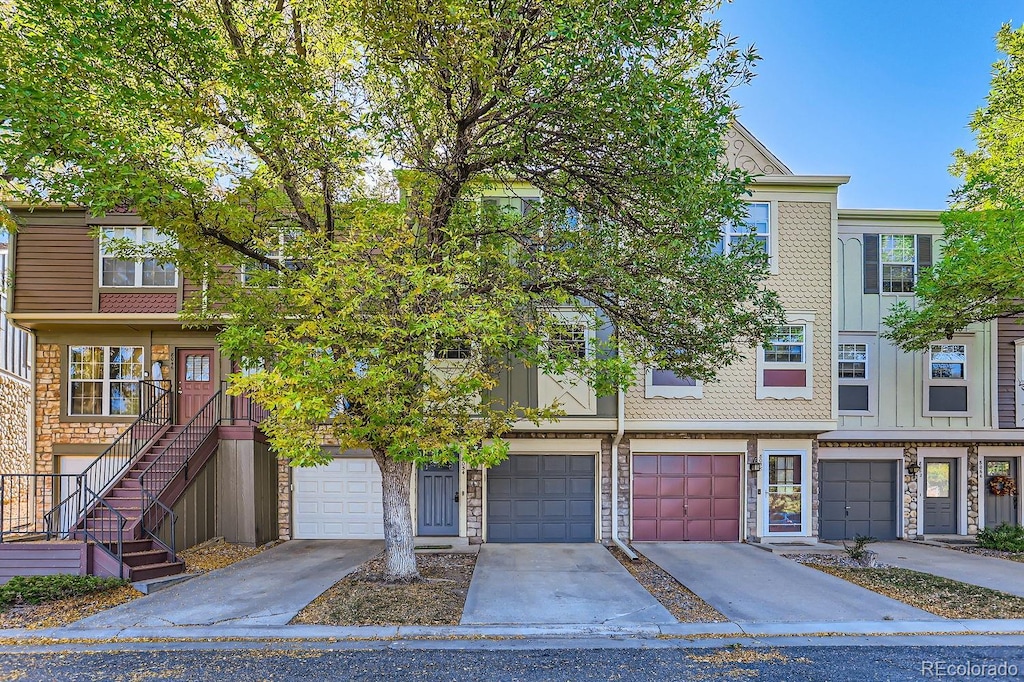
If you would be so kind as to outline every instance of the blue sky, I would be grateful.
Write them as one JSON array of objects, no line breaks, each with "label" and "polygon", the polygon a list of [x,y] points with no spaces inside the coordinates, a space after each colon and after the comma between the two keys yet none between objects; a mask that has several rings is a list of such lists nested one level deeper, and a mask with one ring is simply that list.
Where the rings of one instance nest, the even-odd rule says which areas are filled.
[{"label": "blue sky", "polygon": [[966,124],[987,95],[992,62],[998,59],[993,37],[1002,23],[1010,22],[1019,27],[1024,20],[1024,1],[1015,0],[736,0],[718,12],[725,32],[738,37],[741,45],[755,44],[761,57],[753,84],[734,90],[742,123],[796,173],[851,175],[851,182],[840,189],[840,207],[942,209],[957,181],[947,172],[953,150],[972,147],[974,141]]}]

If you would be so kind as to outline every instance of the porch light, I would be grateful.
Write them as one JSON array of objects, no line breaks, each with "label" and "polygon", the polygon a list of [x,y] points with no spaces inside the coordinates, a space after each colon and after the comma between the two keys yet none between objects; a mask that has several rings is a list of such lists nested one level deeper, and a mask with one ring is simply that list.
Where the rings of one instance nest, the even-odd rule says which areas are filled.
[{"label": "porch light", "polygon": [[912,476],[917,476],[921,469],[920,465],[916,462],[911,462],[913,463],[908,464],[906,468],[908,474]]},{"label": "porch light", "polygon": [[749,471],[753,473],[759,472],[761,469],[761,464],[760,459],[756,458],[749,461]]}]

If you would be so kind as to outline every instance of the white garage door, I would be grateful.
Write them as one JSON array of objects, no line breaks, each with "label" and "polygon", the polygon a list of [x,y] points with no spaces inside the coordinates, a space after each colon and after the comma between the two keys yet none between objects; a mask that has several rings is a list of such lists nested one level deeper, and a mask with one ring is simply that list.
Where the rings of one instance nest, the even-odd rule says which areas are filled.
[{"label": "white garage door", "polygon": [[299,539],[383,539],[382,489],[380,472],[375,460],[368,458],[337,458],[328,466],[309,468],[295,468],[294,473],[294,538]]}]

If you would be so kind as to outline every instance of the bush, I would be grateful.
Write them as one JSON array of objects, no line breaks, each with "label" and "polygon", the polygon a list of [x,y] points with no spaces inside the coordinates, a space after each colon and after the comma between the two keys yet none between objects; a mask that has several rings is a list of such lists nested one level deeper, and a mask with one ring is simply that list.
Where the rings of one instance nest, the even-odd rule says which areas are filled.
[{"label": "bush", "polygon": [[994,529],[988,528],[979,531],[977,537],[978,546],[983,548],[1011,552],[1024,552],[1024,527],[1004,523]]},{"label": "bush", "polygon": [[70,597],[104,591],[125,585],[127,581],[113,578],[59,574],[57,575],[31,576],[17,576],[0,586],[0,609],[5,609],[11,605],[22,604],[38,604]]}]

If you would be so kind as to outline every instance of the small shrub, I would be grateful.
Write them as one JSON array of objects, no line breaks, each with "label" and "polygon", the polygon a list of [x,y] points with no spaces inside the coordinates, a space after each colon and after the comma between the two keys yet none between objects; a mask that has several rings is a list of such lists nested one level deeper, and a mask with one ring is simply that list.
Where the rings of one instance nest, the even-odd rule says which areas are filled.
[{"label": "small shrub", "polygon": [[1011,552],[1024,552],[1024,527],[1004,523],[995,528],[987,528],[979,531],[977,535],[978,546],[987,549]]},{"label": "small shrub", "polygon": [[863,565],[871,565],[875,553],[868,550],[866,545],[876,541],[876,538],[859,534],[855,536],[852,546],[848,546],[844,540],[843,544],[844,548],[849,556],[855,561]]},{"label": "small shrub", "polygon": [[125,585],[127,581],[113,578],[60,574],[56,575],[30,576],[17,576],[0,586],[0,609],[19,604],[38,604],[70,597],[104,591]]}]

